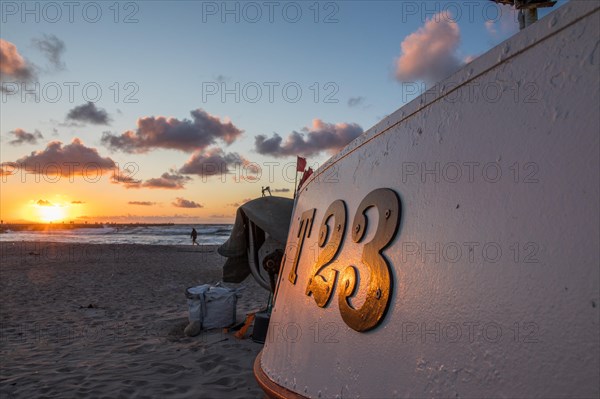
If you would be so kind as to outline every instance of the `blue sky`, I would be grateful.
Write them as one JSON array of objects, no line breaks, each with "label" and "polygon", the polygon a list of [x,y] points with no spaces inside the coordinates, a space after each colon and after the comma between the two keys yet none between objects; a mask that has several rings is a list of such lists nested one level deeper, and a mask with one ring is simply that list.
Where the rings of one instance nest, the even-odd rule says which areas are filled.
[{"label": "blue sky", "polygon": [[[348,124],[366,130],[409,100],[397,75],[396,61],[402,54],[401,43],[437,15],[451,16],[458,38],[451,56],[460,63],[482,54],[519,30],[513,13],[488,1],[462,2],[433,1],[255,2],[146,1],[142,2],[75,2],[71,22],[68,8],[59,1],[60,17],[55,7],[38,2],[2,2],[1,39],[15,46],[23,61],[36,72],[29,84],[40,83],[40,102],[33,101],[30,95],[23,102],[18,94],[3,96],[1,103],[1,162],[13,162],[35,151],[41,151],[54,139],[68,145],[74,137],[120,165],[131,161],[140,167],[135,177],[143,181],[182,167],[194,149],[188,151],[158,146],[134,154],[110,147],[101,140],[104,132],[117,136],[136,127],[138,117],[160,116],[191,119],[190,112],[199,108],[244,132],[228,145],[219,140],[209,148],[217,146],[250,162],[294,162],[295,156],[258,152],[255,143],[257,134],[270,138],[275,132],[285,140],[294,131],[308,133],[315,118],[327,124]],[[260,185],[294,189],[280,174],[273,180],[226,186],[217,178],[190,177],[179,190],[127,189],[107,182],[105,189],[125,204],[142,197],[155,205],[154,209],[105,210],[95,215],[114,216],[184,215],[205,222],[231,219],[235,210],[207,197],[217,189],[230,204],[260,195]],[[2,180],[5,187],[22,188],[28,196],[14,197],[2,189],[2,217],[17,219],[27,218],[16,210],[16,201],[37,201],[50,189],[64,201],[80,201],[86,186],[56,186]],[[67,113],[91,99],[97,109],[107,112],[109,123],[94,124],[84,120],[67,120]],[[58,54],[64,68],[55,66],[36,43],[53,37],[65,46]],[[38,129],[43,138],[11,145],[17,128],[32,134]],[[309,164],[322,164],[337,148],[303,154],[309,159]],[[175,197],[194,200],[203,206],[196,209],[170,209]],[[17,81],[14,77],[4,73],[2,83]],[[68,97],[68,85],[74,85],[73,100]],[[269,102],[269,87],[273,87],[273,99]],[[231,93],[220,97],[223,87]],[[348,136],[357,130],[343,130]],[[98,86],[103,94],[94,95]],[[61,95],[53,89],[61,86]],[[82,90],[87,84],[88,96]],[[81,201],[91,203],[92,197]]]}]

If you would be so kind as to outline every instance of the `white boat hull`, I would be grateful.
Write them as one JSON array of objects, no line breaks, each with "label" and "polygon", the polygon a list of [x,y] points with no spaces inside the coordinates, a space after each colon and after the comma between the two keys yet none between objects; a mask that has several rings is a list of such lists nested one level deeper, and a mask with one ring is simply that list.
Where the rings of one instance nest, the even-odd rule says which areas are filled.
[{"label": "white boat hull", "polygon": [[[599,169],[599,3],[571,1],[531,27],[498,46],[375,126],[320,168],[298,196],[267,339],[257,366],[260,384],[282,394],[309,397],[598,397],[599,383]],[[336,239],[338,221],[330,218],[319,248],[320,231],[327,208],[339,200],[345,208],[345,225]],[[376,205],[366,210],[366,234],[356,232],[360,217],[356,212],[371,192],[384,188],[398,197],[398,209],[388,194],[374,193]],[[346,285],[352,265],[358,274],[356,291]],[[329,257],[333,259],[315,276],[315,263]],[[307,289],[310,279],[320,279],[320,286]],[[338,240],[339,250],[335,253],[330,242]],[[394,230],[388,240],[385,228]]]}]

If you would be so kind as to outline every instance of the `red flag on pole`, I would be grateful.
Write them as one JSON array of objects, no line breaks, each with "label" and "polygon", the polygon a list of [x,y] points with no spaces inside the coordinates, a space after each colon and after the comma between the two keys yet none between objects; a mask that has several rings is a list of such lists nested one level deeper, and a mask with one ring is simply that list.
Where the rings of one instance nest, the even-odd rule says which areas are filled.
[{"label": "red flag on pole", "polygon": [[304,172],[304,171],[306,167],[306,163],[307,163],[306,159],[301,157],[297,156],[297,172]]},{"label": "red flag on pole", "polygon": [[313,174],[313,172],[312,168],[309,167],[303,174],[303,175],[298,185],[298,189],[300,189],[305,181]]}]

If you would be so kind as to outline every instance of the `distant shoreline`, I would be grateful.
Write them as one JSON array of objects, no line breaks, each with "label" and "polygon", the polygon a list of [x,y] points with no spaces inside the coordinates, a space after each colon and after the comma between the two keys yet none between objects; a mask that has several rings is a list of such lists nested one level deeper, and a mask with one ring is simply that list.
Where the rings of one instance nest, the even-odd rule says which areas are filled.
[{"label": "distant shoreline", "polygon": [[65,230],[85,228],[102,228],[110,226],[111,227],[151,227],[170,226],[174,226],[176,223],[99,223],[96,222],[92,223],[13,223],[4,223],[0,225],[0,234],[8,230],[13,231],[36,231],[59,230]]},{"label": "distant shoreline", "polygon": [[221,245],[230,237],[233,225],[227,224],[207,224],[141,223],[132,223],[82,224],[78,223],[68,224],[21,223],[17,224],[0,224],[0,242],[11,241],[45,241],[72,243],[121,244],[131,243],[149,245],[159,244],[168,245],[177,245],[192,244],[190,234],[193,227],[198,231],[198,244]]}]

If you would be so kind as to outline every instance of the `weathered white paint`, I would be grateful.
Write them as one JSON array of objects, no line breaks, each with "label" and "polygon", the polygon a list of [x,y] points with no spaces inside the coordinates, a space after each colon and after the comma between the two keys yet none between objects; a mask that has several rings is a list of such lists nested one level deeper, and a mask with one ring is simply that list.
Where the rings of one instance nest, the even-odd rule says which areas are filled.
[{"label": "weathered white paint", "polygon": [[[296,286],[287,280],[294,252],[289,250],[262,358],[262,368],[274,382],[308,397],[599,397],[599,272],[599,146],[600,12],[596,1],[572,1],[469,64],[430,91],[383,120],[320,168],[299,196],[288,245],[293,244],[298,230],[297,218],[306,209],[317,208],[314,227],[301,258]],[[393,243],[384,253],[393,268],[394,289],[390,308],[381,326],[367,333],[358,333],[344,325],[338,309],[337,290],[328,308],[318,308],[312,298],[304,294],[322,215],[332,200],[343,199],[347,204],[349,224],[360,201],[373,189],[391,187],[401,196],[403,211],[402,225]],[[333,267],[340,270],[350,264],[359,265],[361,246],[352,242],[347,231],[342,250]],[[407,175],[413,167],[433,169],[439,164],[438,182],[432,175]],[[487,88],[490,99],[496,86],[503,90],[497,101],[486,101],[477,86]],[[525,263],[525,257],[537,248],[537,263]],[[416,246],[436,253],[411,255]],[[502,251],[499,261],[491,262],[496,247]],[[461,166],[462,176],[456,179],[456,164]],[[496,169],[503,174],[493,183]],[[456,245],[463,250],[457,261]],[[477,98],[468,100],[469,89]],[[456,340],[457,326],[462,335]],[[469,164],[475,172],[469,177]]]}]

